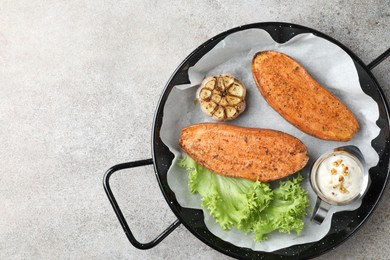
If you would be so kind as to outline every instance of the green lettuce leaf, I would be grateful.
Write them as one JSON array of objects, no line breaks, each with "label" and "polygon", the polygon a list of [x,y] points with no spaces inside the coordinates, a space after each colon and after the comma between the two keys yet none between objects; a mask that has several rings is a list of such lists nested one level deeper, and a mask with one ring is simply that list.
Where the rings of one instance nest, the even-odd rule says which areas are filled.
[{"label": "green lettuce leaf", "polygon": [[202,199],[202,206],[210,212],[210,214],[225,231],[234,228],[247,232],[255,232],[255,241],[263,241],[267,239],[267,234],[275,230],[286,233],[293,231],[300,233],[304,225],[302,219],[306,214],[306,210],[309,206],[309,202],[307,192],[300,187],[300,182],[304,179],[300,176],[286,181],[280,182],[280,186],[274,190],[271,189],[269,184],[238,178],[227,177],[216,174],[195,162],[192,158],[186,156],[178,162],[180,166],[186,169],[189,174],[189,182],[188,184],[190,192],[200,194]]},{"label": "green lettuce leaf", "polygon": [[307,215],[306,209],[310,206],[307,192],[299,186],[303,178],[300,174],[299,176],[285,181],[281,181],[279,187],[273,190],[274,197],[269,206],[260,213],[258,221],[254,225],[253,230],[255,234],[255,241],[263,241],[267,239],[266,235],[274,230],[278,230],[283,233],[289,233],[294,230],[299,235],[304,227],[304,223],[301,219]]}]

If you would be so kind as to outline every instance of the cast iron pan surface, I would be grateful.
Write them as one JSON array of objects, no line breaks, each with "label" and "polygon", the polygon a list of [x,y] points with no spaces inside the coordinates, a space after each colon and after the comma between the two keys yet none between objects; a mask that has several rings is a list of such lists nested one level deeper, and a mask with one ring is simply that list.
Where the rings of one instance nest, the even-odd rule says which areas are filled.
[{"label": "cast iron pan surface", "polygon": [[[356,232],[372,213],[378,203],[387,184],[389,172],[389,154],[390,150],[389,141],[389,120],[388,107],[383,94],[376,80],[366,65],[353,53],[339,42],[324,34],[309,28],[292,24],[271,22],[251,24],[229,30],[220,34],[209,40],[199,47],[186,58],[170,78],[160,99],[155,115],[152,139],[153,160],[158,181],[164,196],[172,210],[183,225],[198,238],[211,247],[227,255],[242,259],[283,259],[312,258],[320,255],[338,246]],[[167,184],[167,172],[174,157],[167,147],[160,139],[160,130],[162,123],[164,106],[172,88],[176,85],[189,83],[187,70],[199,60],[219,42],[231,33],[254,28],[265,29],[277,43],[284,43],[300,33],[312,33],[317,36],[325,39],[341,47],[353,60],[357,70],[361,86],[364,92],[373,98],[378,105],[379,111],[379,117],[377,124],[381,130],[379,135],[370,143],[379,155],[379,161],[377,165],[369,170],[372,183],[367,193],[363,199],[361,207],[354,211],[348,212],[339,212],[333,215],[332,223],[329,233],[319,241],[307,244],[297,245],[271,252],[262,252],[236,246],[217,237],[210,232],[205,225],[203,211],[181,207],[177,201],[175,195]]]}]

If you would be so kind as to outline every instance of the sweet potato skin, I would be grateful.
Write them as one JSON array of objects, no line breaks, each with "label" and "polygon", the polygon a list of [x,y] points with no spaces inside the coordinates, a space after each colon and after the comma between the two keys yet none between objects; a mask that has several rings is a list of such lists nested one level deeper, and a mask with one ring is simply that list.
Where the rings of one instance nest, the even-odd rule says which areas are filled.
[{"label": "sweet potato skin", "polygon": [[308,162],[307,148],[300,140],[292,136],[282,132],[268,129],[246,128],[227,124],[215,123],[203,123],[189,126],[182,129],[179,144],[183,151],[200,164],[212,171],[223,176],[236,177],[249,179],[255,181],[267,182],[279,179],[290,175],[302,169]]},{"label": "sweet potato skin", "polygon": [[324,140],[347,141],[351,139],[359,129],[359,123],[349,109],[338,99],[314,80],[304,68],[297,62],[285,54],[274,51],[264,51],[256,54],[252,61],[252,73],[257,86],[259,90],[267,102],[272,107],[283,117],[292,124],[302,131],[310,135]]}]

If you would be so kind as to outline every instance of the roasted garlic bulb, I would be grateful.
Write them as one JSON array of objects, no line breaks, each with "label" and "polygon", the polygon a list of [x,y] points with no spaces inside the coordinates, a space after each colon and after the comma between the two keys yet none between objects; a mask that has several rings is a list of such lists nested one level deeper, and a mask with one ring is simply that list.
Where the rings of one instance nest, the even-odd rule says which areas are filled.
[{"label": "roasted garlic bulb", "polygon": [[234,119],[245,110],[245,103],[246,89],[243,84],[231,75],[225,74],[221,74],[223,75],[209,77],[205,78],[202,82],[198,90],[197,95],[202,111],[207,115],[218,121],[225,121]]}]

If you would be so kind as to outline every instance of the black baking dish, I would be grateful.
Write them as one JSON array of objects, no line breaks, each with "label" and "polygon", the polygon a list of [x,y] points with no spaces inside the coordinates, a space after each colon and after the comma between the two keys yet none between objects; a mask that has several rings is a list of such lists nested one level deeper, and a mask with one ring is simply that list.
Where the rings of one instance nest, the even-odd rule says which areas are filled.
[{"label": "black baking dish", "polygon": [[[388,181],[389,171],[390,146],[388,105],[380,87],[370,70],[390,55],[390,48],[367,66],[352,52],[338,41],[318,31],[298,25],[286,23],[269,22],[251,24],[235,28],[222,33],[207,41],[190,54],[179,66],[169,80],[162,94],[155,113],[152,135],[152,159],[132,162],[115,165],[107,171],[104,177],[104,188],[118,218],[130,242],[136,247],[142,249],[148,249],[158,244],[177,227],[182,224],[199,239],[209,246],[227,255],[242,259],[264,258],[269,259],[305,259],[318,256],[336,247],[354,234],[374,211],[383,193]],[[374,99],[378,106],[379,112],[378,126],[381,130],[378,136],[370,143],[380,157],[377,165],[369,170],[372,182],[370,187],[359,208],[353,211],[345,211],[334,214],[330,231],[324,238],[316,242],[293,246],[272,252],[262,252],[236,246],[217,237],[210,232],[205,225],[203,211],[181,207],[177,201],[176,197],[168,185],[167,180],[167,172],[174,157],[167,147],[160,139],[160,133],[163,117],[163,109],[166,101],[173,87],[177,85],[189,83],[187,71],[219,42],[232,33],[253,28],[259,28],[267,31],[276,42],[283,43],[295,36],[302,33],[311,33],[337,45],[345,51],[352,59],[356,67],[363,91]],[[167,228],[161,235],[151,242],[143,244],[135,239],[110,188],[109,180],[111,175],[118,170],[146,165],[153,164],[158,183],[168,204],[178,219]]]}]

